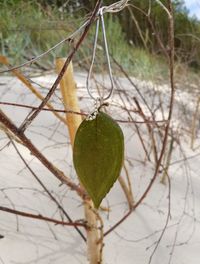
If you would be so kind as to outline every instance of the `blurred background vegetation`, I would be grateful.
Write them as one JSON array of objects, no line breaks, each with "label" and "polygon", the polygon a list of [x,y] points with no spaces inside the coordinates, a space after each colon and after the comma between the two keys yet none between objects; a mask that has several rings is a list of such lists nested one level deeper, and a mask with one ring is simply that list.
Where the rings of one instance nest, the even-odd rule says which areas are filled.
[{"label": "blurred background vegetation", "polygon": [[[32,0],[0,0],[0,54],[8,56],[13,65],[21,63],[44,52],[76,30],[85,20],[88,13],[90,13],[96,1],[94,0],[90,1],[82,0],[77,1],[67,0],[40,0],[36,1]],[[168,22],[166,14],[156,1],[152,1],[152,6],[149,20],[145,13],[147,13],[149,8],[149,1],[145,0],[135,0],[130,2],[130,6],[118,14],[105,14],[106,29],[109,45],[109,50],[112,56],[130,73],[138,77],[146,78],[158,76],[165,77],[167,70],[167,63],[165,58],[156,38],[155,31],[167,49],[168,38]],[[182,73],[183,68],[195,72],[199,72],[200,68],[200,21],[194,17],[190,17],[188,11],[184,5],[184,1],[180,0],[174,0],[175,20],[175,40],[176,62],[176,69]],[[83,68],[89,65],[95,27],[92,27],[91,31],[78,52],[74,61],[75,65]],[[45,71],[54,68],[54,59],[58,56],[66,57],[69,51],[70,47],[69,43],[65,43],[37,62],[38,66]],[[102,69],[104,62],[104,54],[101,44],[101,32],[97,50],[98,66]],[[104,0],[103,4],[108,5],[115,1]],[[162,0],[163,4],[167,4],[167,0]]]}]

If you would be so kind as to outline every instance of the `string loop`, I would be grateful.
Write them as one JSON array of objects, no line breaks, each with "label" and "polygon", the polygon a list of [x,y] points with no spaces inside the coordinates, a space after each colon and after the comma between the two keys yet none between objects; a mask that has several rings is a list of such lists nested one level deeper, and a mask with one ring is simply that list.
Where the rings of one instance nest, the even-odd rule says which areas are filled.
[{"label": "string loop", "polygon": [[108,67],[109,77],[111,83],[111,87],[110,91],[107,96],[100,96],[100,100],[102,103],[107,100],[111,97],[114,89],[114,84],[112,72],[111,67],[110,59],[109,55],[107,39],[106,34],[104,19],[103,15],[104,13],[104,9],[107,7],[104,7],[100,8],[98,13],[99,17],[97,18],[95,34],[94,41],[92,56],[90,67],[89,69],[87,78],[86,83],[87,90],[90,97],[94,100],[98,100],[99,99],[95,97],[90,90],[90,81],[95,59],[97,45],[99,30],[100,21],[101,23],[102,30],[103,36],[103,38],[105,53],[106,58]]}]

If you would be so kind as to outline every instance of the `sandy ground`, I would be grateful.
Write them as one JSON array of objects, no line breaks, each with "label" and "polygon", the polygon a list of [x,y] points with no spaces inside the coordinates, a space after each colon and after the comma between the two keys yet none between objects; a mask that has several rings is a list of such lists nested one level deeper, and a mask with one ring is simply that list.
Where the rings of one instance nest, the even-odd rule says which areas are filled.
[{"label": "sandy ground", "polygon": [[[195,151],[190,148],[190,137],[191,115],[194,111],[196,98],[187,92],[182,93],[178,91],[176,97],[173,124],[174,130],[182,144],[175,143],[169,170],[169,175],[171,180],[170,197],[168,184],[164,185],[160,183],[161,174],[144,201],[135,212],[114,231],[105,237],[104,258],[104,264],[145,264],[149,263],[156,264],[199,264],[200,254],[200,167],[199,138],[195,142]],[[67,263],[74,264],[87,263],[86,252],[86,245],[74,228],[60,226],[45,222],[27,219],[0,211],[0,235],[4,237],[0,239],[0,263],[11,264],[29,264],[33,263],[46,264],[54,263],[58,264]],[[0,205],[15,209],[55,218],[62,219],[62,215],[55,205],[26,168],[11,144],[7,146],[8,140],[4,132],[0,130]],[[57,120],[52,113],[43,111],[27,131],[27,135],[38,148],[57,166],[76,182],[77,180],[72,163],[72,154],[66,127]],[[153,162],[144,162],[144,151],[133,123],[124,123],[120,123],[124,133],[126,145],[126,162],[133,188],[134,200],[138,200],[153,176],[154,168]],[[64,207],[73,220],[81,220],[84,216],[81,201],[72,190],[63,185],[35,158],[22,145],[17,144],[22,155],[45,185]],[[3,76],[0,80],[0,102],[15,102],[19,104],[38,105],[39,101],[16,79]],[[106,231],[128,211],[126,200],[118,181],[103,201],[102,205],[110,208],[110,212],[101,212],[104,222],[104,230]],[[138,95],[126,79],[118,79],[118,86],[110,103],[108,111],[115,119],[128,120],[129,116],[120,106],[125,106],[129,109],[133,109],[132,97]],[[155,108],[161,100],[163,104],[163,111],[155,110],[155,114],[158,119],[166,118],[167,106],[169,99],[169,89],[167,85],[161,86],[156,86],[151,83],[143,82],[133,79],[148,102]],[[93,102],[89,98],[85,88],[85,74],[79,73],[75,75],[78,86],[78,93],[81,109],[89,113],[93,107]],[[24,120],[30,109],[1,105],[1,109],[18,125]],[[55,77],[46,76],[32,79],[45,86],[39,90],[45,95]],[[151,257],[165,224],[170,209],[170,219],[163,237],[156,250],[155,254]],[[56,108],[62,109],[59,90],[51,100]],[[144,139],[148,144],[148,138],[145,126],[141,123],[140,128]],[[135,120],[142,120],[137,114],[130,113]],[[141,102],[144,111],[148,116],[148,110]],[[106,77],[103,82],[108,87]],[[125,171],[121,171],[124,176]]]}]

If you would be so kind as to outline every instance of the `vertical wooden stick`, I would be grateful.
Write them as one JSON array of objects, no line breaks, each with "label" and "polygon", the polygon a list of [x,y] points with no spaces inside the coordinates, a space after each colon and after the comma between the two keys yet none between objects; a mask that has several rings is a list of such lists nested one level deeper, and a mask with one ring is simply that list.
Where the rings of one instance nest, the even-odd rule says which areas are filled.
[{"label": "vertical wooden stick", "polygon": [[160,182],[165,185],[167,181],[168,173],[170,165],[172,155],[174,142],[174,139],[173,136],[170,142],[168,151],[166,155],[167,161],[166,159],[166,163],[164,168],[162,177]]},{"label": "vertical wooden stick", "polygon": [[[97,217],[93,203],[90,199],[84,199],[84,206],[85,218],[89,227],[87,231],[87,245],[88,257],[90,264],[98,264],[102,263],[101,256],[102,244],[97,242],[100,241],[100,237],[98,229],[98,224]],[[73,68],[72,63],[70,63],[67,70],[62,79],[60,83],[61,91],[64,105],[65,109],[70,109],[74,111],[80,112],[76,91],[76,86],[73,75]],[[76,132],[82,120],[81,116],[73,114],[66,114],[67,123],[72,147],[73,147],[74,140]],[[62,68],[66,59],[60,58],[56,60],[56,68],[59,73]]]},{"label": "vertical wooden stick", "polygon": [[191,149],[194,150],[194,142],[196,138],[196,134],[197,126],[198,117],[200,102],[200,96],[197,100],[196,106],[192,121],[191,128]]}]

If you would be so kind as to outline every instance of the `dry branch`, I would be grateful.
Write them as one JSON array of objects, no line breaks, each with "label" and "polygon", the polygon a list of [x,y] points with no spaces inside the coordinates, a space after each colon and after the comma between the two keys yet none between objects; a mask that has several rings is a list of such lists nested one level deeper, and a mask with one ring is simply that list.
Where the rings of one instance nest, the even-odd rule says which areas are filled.
[{"label": "dry branch", "polygon": [[27,116],[22,125],[20,128],[23,133],[27,128],[33,121],[38,115],[44,106],[47,104],[51,97],[54,93],[57,88],[67,69],[67,68],[71,61],[73,57],[81,45],[87,35],[88,31],[89,31],[90,27],[95,19],[96,16],[100,6],[101,1],[99,0],[98,0],[90,18],[86,26],[85,27],[83,32],[77,42],[74,46],[73,49],[68,56],[60,72],[51,88],[42,102],[37,109]]},{"label": "dry branch", "polygon": [[[31,83],[23,74],[23,73],[18,70],[14,69],[15,70],[12,70],[13,75],[15,75],[30,91],[38,98],[43,101],[44,100],[44,96],[42,96],[42,95]],[[49,109],[53,111],[51,112],[61,121],[66,124],[65,121],[65,119],[58,113],[54,111],[54,108],[49,102],[46,104]],[[11,67],[8,60],[5,56],[0,56],[0,63],[4,64],[9,67]]]},{"label": "dry branch", "polygon": [[191,149],[195,150],[194,149],[194,144],[196,136],[197,124],[198,116],[199,112],[200,100],[200,96],[197,100],[195,111],[192,119],[191,130]]},{"label": "dry branch", "polygon": [[121,224],[143,201],[144,200],[151,189],[157,177],[160,167],[161,166],[165,151],[167,146],[170,127],[173,112],[174,102],[175,93],[174,74],[174,25],[173,8],[171,0],[168,0],[168,10],[170,14],[168,18],[168,24],[169,32],[168,36],[169,50],[169,54],[165,49],[169,63],[169,79],[171,90],[169,108],[168,117],[164,133],[161,150],[159,156],[156,166],[154,174],[149,184],[141,197],[134,205],[133,209],[128,212],[114,225],[107,231],[105,232],[104,236],[108,235],[111,232]]},{"label": "dry branch", "polygon": [[38,159],[39,159],[44,166],[50,171],[52,172],[54,176],[58,178],[61,182],[67,184],[71,189],[76,191],[81,197],[85,197],[86,194],[85,194],[84,190],[75,184],[61,171],[52,164],[32,143],[26,136],[25,134],[21,132],[11,120],[5,115],[1,109],[0,110],[0,122],[7,128],[22,142],[24,146],[28,148],[32,155],[33,155]]},{"label": "dry branch", "polygon": [[[14,148],[22,161],[25,165],[28,170],[35,179],[44,190],[49,196],[52,201],[57,205],[59,210],[60,210],[70,223],[73,223],[73,221],[72,219],[60,203],[53,195],[44,184],[42,181],[31,168],[22,155],[17,146],[10,136],[8,135],[9,138]],[[80,229],[76,226],[74,226],[74,227],[79,234],[82,238],[85,242],[86,240],[86,239],[84,235]]]},{"label": "dry branch", "polygon": [[30,213],[17,210],[11,209],[6,207],[0,206],[0,211],[6,212],[12,214],[17,215],[28,218],[32,218],[32,219],[44,221],[53,223],[57,225],[70,226],[78,226],[86,228],[86,224],[85,223],[75,222],[66,222],[51,218],[43,216],[40,214],[37,215],[35,214]]}]

